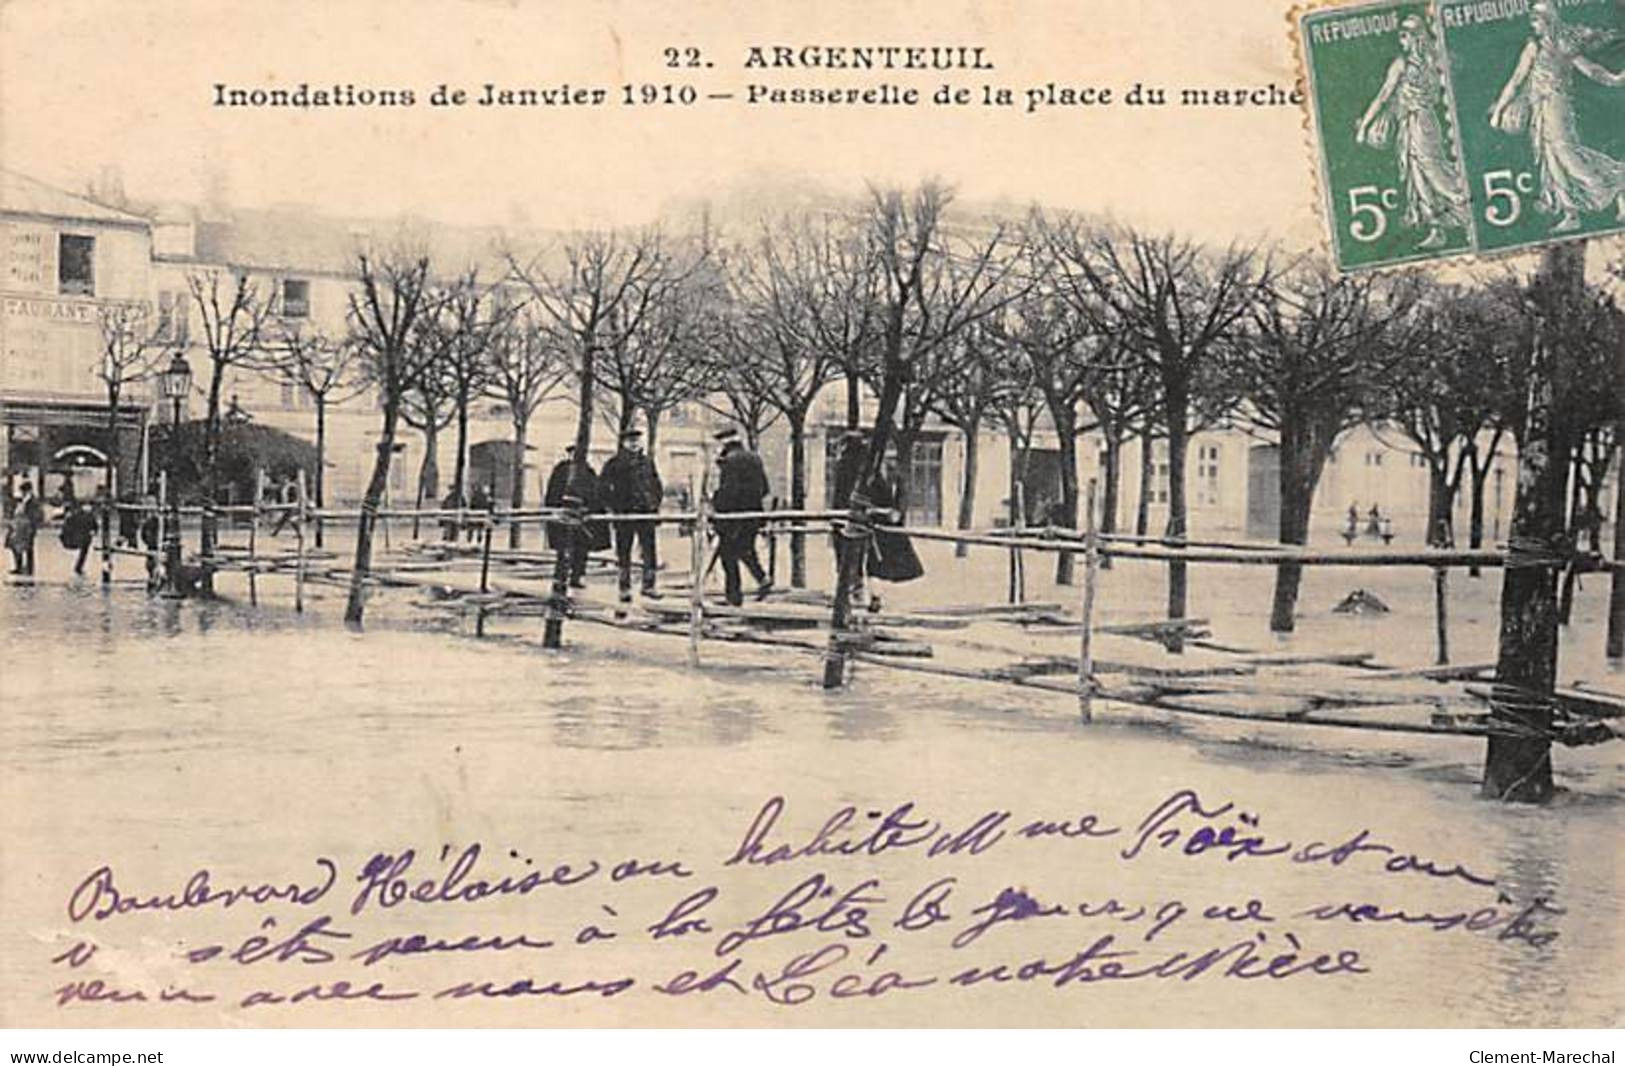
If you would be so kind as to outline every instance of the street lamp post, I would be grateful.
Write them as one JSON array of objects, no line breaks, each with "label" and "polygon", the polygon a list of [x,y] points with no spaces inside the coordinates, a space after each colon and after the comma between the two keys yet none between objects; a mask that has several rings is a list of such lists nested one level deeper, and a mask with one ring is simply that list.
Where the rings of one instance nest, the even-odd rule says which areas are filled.
[{"label": "street lamp post", "polygon": [[177,352],[168,367],[158,375],[163,398],[172,402],[171,443],[169,461],[169,519],[166,525],[165,548],[167,594],[176,597],[181,595],[179,572],[181,561],[180,511],[178,496],[179,452],[182,404],[190,389],[191,369],[182,353]]}]

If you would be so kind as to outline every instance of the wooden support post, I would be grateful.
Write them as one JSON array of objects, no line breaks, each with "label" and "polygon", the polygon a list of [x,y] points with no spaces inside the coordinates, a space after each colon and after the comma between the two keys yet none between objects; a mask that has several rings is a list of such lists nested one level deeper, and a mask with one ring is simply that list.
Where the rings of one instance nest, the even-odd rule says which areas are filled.
[{"label": "wooden support post", "polygon": [[1095,687],[1091,636],[1100,560],[1096,510],[1096,480],[1090,479],[1087,486],[1085,505],[1085,567],[1080,614],[1081,624],[1078,687],[1080,717],[1085,722],[1092,721],[1092,699]]},{"label": "wooden support post", "polygon": [[257,537],[260,522],[261,502],[265,497],[265,471],[256,467],[248,545],[248,582],[251,606],[257,606],[257,590],[256,559]]},{"label": "wooden support post", "polygon": [[[770,583],[777,584],[777,576],[778,538],[776,524],[768,523],[767,528],[768,561],[767,566],[768,579]],[[773,511],[778,511],[781,501],[776,496],[771,498],[769,509]]]},{"label": "wooden support post", "polygon": [[[1020,604],[1025,602],[1025,581],[1024,552],[1018,547],[1013,547],[1010,551],[1010,578],[1009,603]],[[1012,528],[1019,532],[1026,529],[1024,484],[1018,481],[1014,487],[1012,503]]]},{"label": "wooden support post", "polygon": [[98,525],[101,537],[101,567],[100,576],[101,584],[106,586],[111,584],[113,572],[113,526],[119,517],[118,504],[119,490],[116,467],[109,463],[106,479],[104,483],[107,487],[106,497]]},{"label": "wooden support post", "polygon": [[485,628],[486,608],[483,598],[489,591],[489,579],[494,528],[494,500],[484,519],[480,582],[480,593],[483,599],[477,607],[476,620],[476,636],[483,637]]},{"label": "wooden support post", "polygon": [[706,580],[705,559],[706,536],[709,526],[709,464],[708,449],[702,449],[701,461],[702,465],[699,490],[695,504],[696,519],[691,538],[691,582],[689,632],[689,661],[691,666],[700,666],[700,643],[704,620],[704,592]]},{"label": "wooden support post", "polygon": [[[168,575],[160,570],[161,553],[167,543],[168,497],[168,484],[167,471],[161,470],[158,475],[157,520],[155,543],[149,550],[149,592],[163,585],[156,580],[162,572],[164,581],[168,581]],[[167,558],[162,564],[167,568]]]},{"label": "wooden support post", "polygon": [[[1625,658],[1625,417],[1616,422],[1615,432],[1618,454],[1615,463],[1616,472],[1613,559],[1616,566],[1610,577],[1610,594],[1606,641],[1606,654],[1609,659]],[[1619,386],[1625,390],[1625,350],[1617,354]]]},{"label": "wooden support post", "polygon": [[295,612],[302,612],[304,608],[305,552],[305,531],[307,516],[306,480],[304,471],[301,467],[297,473],[296,556],[295,579]]},{"label": "wooden support post", "polygon": [[1434,590],[1437,652],[1435,665],[1448,665],[1450,661],[1448,631],[1448,592],[1449,572],[1447,568],[1439,567],[1434,569]]}]

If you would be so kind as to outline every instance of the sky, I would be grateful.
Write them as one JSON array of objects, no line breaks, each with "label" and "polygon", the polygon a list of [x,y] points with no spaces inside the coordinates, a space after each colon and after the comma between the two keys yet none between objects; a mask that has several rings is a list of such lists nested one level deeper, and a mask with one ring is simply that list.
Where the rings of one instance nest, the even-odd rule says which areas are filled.
[{"label": "sky", "polygon": [[[1309,142],[1297,107],[1224,109],[1052,106],[1025,113],[1027,89],[1165,87],[1290,86],[1296,77],[1285,6],[1270,0],[1026,0],[1022,2],[696,2],[672,4],[520,0],[295,0],[250,4],[169,0],[0,0],[0,159],[6,167],[76,190],[105,164],[119,166],[129,195],[146,200],[200,200],[214,181],[238,205],[304,204],[328,213],[382,216],[409,213],[458,223],[525,223],[553,229],[642,222],[671,202],[809,181],[840,192],[941,176],[969,200],[1032,202],[1101,213],[1219,243],[1266,233],[1300,247],[1321,242]],[[631,108],[616,104],[622,84],[693,85],[697,93],[746,92],[748,84],[830,87],[886,82],[932,94],[948,77],[936,73],[745,69],[749,47],[781,45],[980,45],[996,69],[948,76],[978,101],[962,106],[902,108],[761,107],[734,100]],[[243,88],[294,87],[300,83],[414,90],[412,108],[251,109],[212,106],[216,82]],[[476,94],[486,82],[515,87],[604,86],[612,103],[600,108],[430,108],[426,97],[441,82]],[[709,68],[666,68],[666,48],[697,48]],[[980,105],[984,83],[1013,89],[1017,107]]]}]

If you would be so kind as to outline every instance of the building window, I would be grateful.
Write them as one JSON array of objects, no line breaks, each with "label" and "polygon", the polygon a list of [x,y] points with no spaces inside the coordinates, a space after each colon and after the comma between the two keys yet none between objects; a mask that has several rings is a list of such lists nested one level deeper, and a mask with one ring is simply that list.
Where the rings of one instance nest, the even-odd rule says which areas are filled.
[{"label": "building window", "polygon": [[1383,457],[1381,452],[1373,451],[1368,451],[1365,455],[1365,465],[1372,467],[1381,467]]},{"label": "building window", "polygon": [[66,295],[94,296],[94,237],[65,234],[60,234],[59,239],[58,271],[59,275],[59,293]]},{"label": "building window", "polygon": [[1169,497],[1170,473],[1169,463],[1165,461],[1156,463],[1155,476],[1153,483],[1152,502],[1162,504],[1168,503]]},{"label": "building window", "polygon": [[309,295],[310,297],[309,281],[301,279],[284,279],[281,284],[281,313],[283,317],[294,318],[308,318],[310,313]]},{"label": "building window", "polygon": [[159,339],[185,345],[189,338],[189,295],[182,291],[160,291],[158,295],[158,314],[157,331]]},{"label": "building window", "polygon": [[1411,466],[1414,468],[1424,468],[1428,465],[1427,460],[1424,454],[1419,452],[1413,452],[1411,456]]},{"label": "building window", "polygon": [[1216,505],[1220,502],[1219,483],[1219,469],[1220,449],[1218,445],[1205,445],[1200,448],[1198,456],[1198,495],[1200,503],[1206,505]]},{"label": "building window", "polygon": [[291,409],[295,406],[296,402],[295,393],[295,386],[289,382],[282,382],[279,384],[280,394],[280,405],[284,410]]}]

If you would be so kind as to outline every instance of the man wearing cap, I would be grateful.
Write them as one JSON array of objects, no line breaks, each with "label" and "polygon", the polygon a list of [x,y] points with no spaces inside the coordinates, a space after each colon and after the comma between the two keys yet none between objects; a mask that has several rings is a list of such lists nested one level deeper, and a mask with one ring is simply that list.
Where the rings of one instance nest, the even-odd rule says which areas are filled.
[{"label": "man wearing cap", "polygon": [[[599,480],[589,463],[582,462],[583,481],[579,492],[572,492],[573,465],[576,447],[570,443],[565,450],[565,457],[553,468],[546,485],[543,502],[545,507],[565,507],[568,498],[577,496],[583,509],[591,510],[599,506]],[[550,522],[547,526],[546,534],[549,547],[556,551],[570,551],[570,587],[585,588],[584,578],[589,551],[608,546],[607,530],[602,523],[588,523],[581,531],[581,535],[572,537],[566,525]],[[598,533],[605,534],[600,543]]]},{"label": "man wearing cap", "polygon": [[[652,460],[643,450],[641,430],[631,428],[621,433],[619,450],[606,463],[600,475],[605,502],[613,513],[625,514],[658,512],[663,496],[663,486]],[[635,539],[640,550],[641,590],[645,596],[655,593],[655,558],[656,524],[651,521],[623,521],[615,523],[614,536],[619,575],[619,589],[621,602],[631,601],[631,551]]]},{"label": "man wearing cap", "polygon": [[13,556],[12,574],[25,576],[34,574],[35,560],[35,538],[43,522],[43,508],[33,489],[32,481],[22,480],[20,487],[20,494],[15,503],[7,536],[7,544]]},{"label": "man wearing cap", "polygon": [[[722,445],[718,461],[720,471],[719,484],[711,502],[719,516],[734,512],[760,512],[770,488],[762,461],[755,452],[744,446],[737,429],[729,428],[716,434],[715,439]],[[763,597],[772,587],[756,554],[755,540],[762,524],[761,518],[727,519],[719,517],[717,523],[720,556],[724,571],[726,600],[730,605],[741,606],[743,599],[740,565],[748,569],[757,583],[757,598]]]}]

